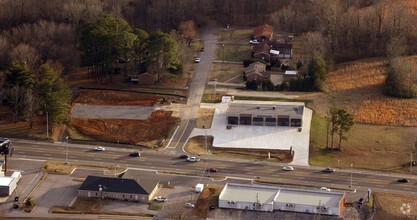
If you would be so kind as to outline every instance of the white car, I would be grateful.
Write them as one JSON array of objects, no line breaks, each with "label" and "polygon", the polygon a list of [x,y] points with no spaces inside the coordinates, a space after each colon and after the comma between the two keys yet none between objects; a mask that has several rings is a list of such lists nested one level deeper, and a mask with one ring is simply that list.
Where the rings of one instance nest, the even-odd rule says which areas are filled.
[{"label": "white car", "polygon": [[167,198],[160,196],[158,196],[154,198],[155,201],[162,202],[166,202],[167,200]]},{"label": "white car", "polygon": [[253,45],[257,45],[258,44],[262,42],[260,42],[255,39],[256,40],[251,40],[250,39],[249,44]]},{"label": "white car", "polygon": [[331,190],[329,188],[325,187],[321,187],[320,190],[326,191],[330,192]]},{"label": "white car", "polygon": [[98,146],[94,148],[96,149],[94,150],[99,151],[105,151],[105,147],[99,146]]},{"label": "white car", "polygon": [[291,166],[286,166],[282,168],[284,169],[282,170],[287,171],[292,171],[295,169]]},{"label": "white car", "polygon": [[195,206],[195,205],[191,203],[187,203],[184,205],[188,208],[194,208]]},{"label": "white car", "polygon": [[197,57],[197,59],[196,57],[194,62],[196,63],[200,63],[201,59]]},{"label": "white car", "polygon": [[200,161],[200,158],[194,157],[190,157],[186,159],[188,160],[186,161],[192,162],[196,162]]}]

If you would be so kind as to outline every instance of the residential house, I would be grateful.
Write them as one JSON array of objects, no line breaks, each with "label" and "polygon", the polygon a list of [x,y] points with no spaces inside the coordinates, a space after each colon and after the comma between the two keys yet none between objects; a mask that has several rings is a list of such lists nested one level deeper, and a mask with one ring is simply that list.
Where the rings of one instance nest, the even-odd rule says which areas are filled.
[{"label": "residential house", "polygon": [[266,80],[270,80],[270,73],[266,71],[266,64],[265,64],[258,61],[253,63],[252,63],[247,67],[245,68],[244,73],[247,81],[261,80],[262,81]]},{"label": "residential house", "polygon": [[273,56],[280,59],[291,59],[292,57],[292,51],[293,45],[289,43],[283,43],[275,42],[271,42],[270,45],[270,49],[277,51],[280,53]]},{"label": "residential house", "polygon": [[269,64],[271,60],[270,48],[269,41],[264,41],[257,45],[255,45],[253,46],[252,57],[259,60],[262,60]]},{"label": "residential house", "polygon": [[253,32],[253,38],[260,42],[268,39],[268,40],[272,39],[273,35],[273,30],[272,26],[271,26],[267,24],[262,24],[255,28]]},{"label": "residential house", "polygon": [[148,72],[146,72],[139,75],[138,76],[138,84],[141,85],[154,85],[158,80],[158,76],[157,74],[153,74]]},{"label": "residential house", "polygon": [[117,178],[110,177],[88,176],[80,187],[78,191],[78,196],[87,198],[96,197],[104,199],[106,198],[130,201],[134,201],[146,203],[150,202],[154,197],[160,187],[159,181],[149,180],[140,180]]}]

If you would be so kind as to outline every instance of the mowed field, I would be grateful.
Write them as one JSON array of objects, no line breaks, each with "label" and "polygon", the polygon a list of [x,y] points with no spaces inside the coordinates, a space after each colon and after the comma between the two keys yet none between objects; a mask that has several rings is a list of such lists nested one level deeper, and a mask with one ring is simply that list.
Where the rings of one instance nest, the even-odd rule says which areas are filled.
[{"label": "mowed field", "polygon": [[[382,87],[388,68],[388,63],[385,59],[375,58],[340,64],[335,71],[329,73],[326,81],[329,93],[313,98],[311,107],[316,111],[312,121],[310,160],[311,165],[322,165],[347,168],[352,162],[356,168],[401,172],[409,172],[410,150],[416,140],[417,130],[417,99],[400,99],[387,97],[382,94]],[[340,107],[345,107],[354,115],[355,123],[348,135],[348,140],[342,142],[341,151],[334,152],[325,150],[326,140],[326,113],[333,104]],[[416,55],[408,59],[417,59]]]}]

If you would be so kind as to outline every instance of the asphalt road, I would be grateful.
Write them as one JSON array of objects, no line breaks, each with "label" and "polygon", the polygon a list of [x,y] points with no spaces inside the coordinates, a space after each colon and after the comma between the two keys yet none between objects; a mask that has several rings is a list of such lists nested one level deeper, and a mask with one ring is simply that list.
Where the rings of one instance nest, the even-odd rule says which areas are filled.
[{"label": "asphalt road", "polygon": [[[113,164],[135,168],[164,171],[193,173],[196,176],[204,174],[207,167],[214,167],[220,171],[210,175],[213,176],[241,179],[250,179],[267,181],[298,185],[311,186],[319,188],[323,186],[334,189],[349,190],[351,175],[350,169],[344,170],[338,170],[334,173],[329,174],[321,172],[322,168],[314,167],[294,167],[295,171],[282,171],[283,163],[247,161],[242,160],[221,158],[204,157],[200,162],[189,162],[177,158],[178,155],[169,154],[164,152],[144,151],[141,157],[128,157],[131,150],[123,148],[114,148],[106,147],[106,150],[101,152],[94,151],[94,146],[68,144],[68,157],[69,162],[89,163],[106,165]],[[366,191],[369,187],[374,191],[381,191],[403,193],[417,195],[417,178],[412,176],[357,170],[353,168],[352,177],[354,189]],[[47,160],[58,160],[65,161],[66,147],[66,143],[47,143],[21,140],[23,141],[14,141],[12,158],[27,158]],[[410,179],[410,183],[398,183],[397,179],[404,177]]]},{"label": "asphalt road", "polygon": [[205,28],[202,34],[202,39],[204,42],[205,50],[204,52],[200,52],[199,56],[201,59],[200,63],[195,64],[195,68],[194,72],[189,88],[189,94],[186,106],[181,113],[181,118],[182,120],[177,131],[173,137],[171,142],[167,148],[170,149],[177,149],[177,151],[181,151],[192,131],[195,125],[195,121],[198,110],[200,106],[201,100],[207,80],[209,71],[214,60],[214,56],[216,48],[217,40],[217,29],[211,28]]}]

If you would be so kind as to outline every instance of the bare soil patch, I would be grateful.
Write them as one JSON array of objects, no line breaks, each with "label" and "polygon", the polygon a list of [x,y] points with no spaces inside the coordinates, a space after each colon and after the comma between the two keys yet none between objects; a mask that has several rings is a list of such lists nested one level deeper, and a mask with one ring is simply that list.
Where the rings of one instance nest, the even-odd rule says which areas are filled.
[{"label": "bare soil patch", "polygon": [[417,197],[408,195],[399,194],[385,193],[379,192],[375,194],[376,210],[376,214],[373,218],[378,220],[381,219],[417,219],[417,209],[416,211],[417,203]]},{"label": "bare soil patch", "polygon": [[171,116],[172,112],[168,111],[154,111],[147,120],[110,119],[73,119],[71,125],[71,126],[87,136],[99,141],[114,142],[144,145],[150,147],[154,147],[154,145],[149,146],[147,142],[151,142],[155,140],[160,140],[166,138],[174,125],[179,122],[179,119]]},{"label": "bare soil patch", "polygon": [[212,127],[211,126],[215,110],[214,108],[200,108],[197,114],[196,125],[195,127],[200,129],[204,128],[208,129]]}]

